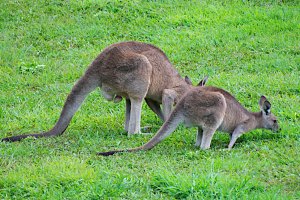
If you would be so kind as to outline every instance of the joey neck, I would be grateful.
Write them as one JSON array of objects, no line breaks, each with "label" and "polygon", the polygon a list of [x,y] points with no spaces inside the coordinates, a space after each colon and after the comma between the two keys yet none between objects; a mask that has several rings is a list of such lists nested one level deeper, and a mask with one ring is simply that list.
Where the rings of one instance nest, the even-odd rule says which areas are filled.
[{"label": "joey neck", "polygon": [[263,123],[263,119],[262,112],[255,112],[250,114],[254,115],[253,116],[255,121],[255,129],[257,129],[264,128]]}]

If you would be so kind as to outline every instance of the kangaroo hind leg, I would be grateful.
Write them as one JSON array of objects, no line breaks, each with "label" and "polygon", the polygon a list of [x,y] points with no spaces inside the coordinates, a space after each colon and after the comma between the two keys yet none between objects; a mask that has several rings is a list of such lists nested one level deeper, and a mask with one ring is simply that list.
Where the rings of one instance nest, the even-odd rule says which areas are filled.
[{"label": "kangaroo hind leg", "polygon": [[126,111],[125,116],[125,131],[129,132],[128,131],[129,129],[130,117],[131,107],[131,103],[130,99],[126,99],[126,108],[125,113]]},{"label": "kangaroo hind leg", "polygon": [[207,128],[203,128],[203,132],[201,144],[201,149],[206,150],[204,149],[209,149],[210,147],[211,141],[214,134],[216,130],[217,129]]},{"label": "kangaroo hind leg", "polygon": [[202,140],[203,135],[203,131],[201,127],[198,127],[198,129],[197,133],[195,146],[198,147],[200,147]]},{"label": "kangaroo hind leg", "polygon": [[[146,97],[150,84],[150,80],[152,71],[152,67],[150,63],[146,57],[141,55],[135,55],[129,59],[129,65],[134,65],[133,69],[129,75],[127,74],[126,77],[124,74],[121,70],[120,76],[125,76],[126,81],[123,82],[124,84],[122,89],[127,93],[130,101],[130,115],[128,129],[128,134],[133,134],[140,133],[140,124],[141,118],[142,100]],[[127,108],[129,111],[129,106],[126,106]]]},{"label": "kangaroo hind leg", "polygon": [[[130,100],[131,104],[130,109],[130,114],[129,121],[128,134],[133,134],[140,133],[140,127],[141,115],[142,103],[142,99],[137,99],[131,98]],[[126,117],[126,124],[127,122],[127,115]],[[126,109],[127,111],[127,108]]]},{"label": "kangaroo hind leg", "polygon": [[164,121],[164,116],[160,107],[160,104],[157,102],[151,99],[147,99],[147,97],[145,100],[147,104],[150,108],[160,119]]}]

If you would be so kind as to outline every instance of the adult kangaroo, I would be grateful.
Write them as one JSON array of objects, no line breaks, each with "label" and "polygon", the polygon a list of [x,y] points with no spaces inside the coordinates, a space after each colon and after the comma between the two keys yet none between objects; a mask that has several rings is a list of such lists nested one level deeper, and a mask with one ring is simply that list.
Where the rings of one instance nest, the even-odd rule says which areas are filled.
[{"label": "adult kangaroo", "polygon": [[210,148],[211,140],[216,130],[229,133],[230,135],[230,142],[227,149],[231,149],[238,138],[244,133],[258,128],[269,129],[274,131],[278,131],[279,127],[276,117],[270,112],[271,105],[264,95],[259,99],[260,112],[250,112],[241,105],[233,96],[223,89],[207,86],[202,87],[197,87],[190,90],[185,94],[175,107],[169,117],[164,123],[155,136],[148,142],[145,145],[135,148],[123,150],[117,150],[98,153],[98,155],[108,156],[120,152],[132,152],[151,149],[174,131],[180,123],[183,123],[187,126],[194,126],[198,127],[198,131],[196,141],[196,146],[200,146],[202,150]]},{"label": "adult kangaroo", "polygon": [[[118,102],[124,97],[126,100],[126,113],[125,130],[130,134],[140,133],[140,123],[142,102],[144,98],[150,108],[163,120],[169,116],[172,106],[177,103],[181,96],[192,87],[183,79],[172,65],[163,51],[153,45],[139,42],[130,41],[113,44],[104,49],[89,66],[84,74],[73,87],[65,102],[59,118],[54,127],[50,130],[46,132],[34,134],[28,134],[4,138],[2,141],[8,141],[12,142],[21,140],[30,136],[37,138],[43,137],[56,136],[62,134],[68,126],[73,116],[80,106],[88,94],[98,87],[100,87],[103,95],[107,100]],[[162,104],[163,112],[161,111],[160,104]]]}]

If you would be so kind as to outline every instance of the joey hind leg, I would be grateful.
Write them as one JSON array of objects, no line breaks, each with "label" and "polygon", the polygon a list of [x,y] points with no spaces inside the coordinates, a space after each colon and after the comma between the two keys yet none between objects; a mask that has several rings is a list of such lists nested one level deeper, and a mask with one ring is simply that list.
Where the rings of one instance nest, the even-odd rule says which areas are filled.
[{"label": "joey hind leg", "polygon": [[164,121],[164,116],[161,110],[160,105],[159,103],[151,99],[147,99],[147,97],[145,100],[147,104],[154,113],[163,121]]},{"label": "joey hind leg", "polygon": [[130,109],[130,117],[128,130],[128,134],[133,134],[140,133],[140,125],[141,115],[142,103],[142,99],[130,99],[131,104]]},{"label": "joey hind leg", "polygon": [[177,96],[177,92],[171,89],[165,89],[163,92],[162,100],[163,110],[164,119],[167,120],[172,110],[172,105],[173,107],[175,99]]},{"label": "joey hind leg", "polygon": [[242,125],[239,125],[239,127],[238,125],[230,136],[230,142],[228,146],[229,151],[231,148],[232,150],[232,148],[234,145],[237,139],[245,132]]},{"label": "joey hind leg", "polygon": [[217,129],[203,129],[203,133],[202,137],[201,146],[200,146],[202,150],[209,149],[210,147],[211,141],[214,134],[216,130]]},{"label": "joey hind leg", "polygon": [[198,147],[200,147],[202,139],[203,133],[203,131],[201,127],[198,127],[198,129],[197,133],[195,146]]}]

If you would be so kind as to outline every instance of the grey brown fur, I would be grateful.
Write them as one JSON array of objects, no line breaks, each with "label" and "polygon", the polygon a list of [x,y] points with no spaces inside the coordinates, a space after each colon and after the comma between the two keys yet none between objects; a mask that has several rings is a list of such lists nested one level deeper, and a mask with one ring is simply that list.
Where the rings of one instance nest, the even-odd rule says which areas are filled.
[{"label": "grey brown fur", "polygon": [[196,146],[198,146],[202,149],[209,149],[213,135],[217,130],[229,133],[230,135],[230,142],[227,148],[231,149],[238,138],[244,133],[259,128],[270,129],[276,132],[279,128],[276,118],[270,111],[271,105],[269,101],[263,96],[259,100],[260,112],[250,112],[243,107],[233,96],[224,90],[214,87],[199,87],[190,89],[190,91],[185,94],[175,107],[169,118],[164,123],[155,136],[143,146],[131,149],[123,150],[119,150],[97,153],[100,155],[108,156],[120,152],[133,152],[141,150],[147,150],[151,149],[173,132],[180,123],[183,123],[187,126],[194,126],[198,127],[198,131],[196,139]]},{"label": "grey brown fur", "polygon": [[[172,107],[186,91],[188,91],[191,87],[178,73],[172,65],[165,54],[158,48],[152,45],[138,42],[123,42],[111,45],[102,51],[99,55],[91,64],[84,74],[74,86],[65,103],[58,121],[52,129],[46,132],[37,134],[29,134],[9,137],[1,140],[4,141],[17,141],[30,136],[38,138],[43,137],[56,136],[62,134],[68,126],[73,116],[80,106],[88,94],[98,87],[102,89],[103,96],[108,100],[114,100],[116,103],[122,100],[123,96],[126,100],[126,116],[125,129],[129,134],[140,133],[140,128],[141,108],[143,99],[145,99],[150,108],[163,120],[169,116]],[[161,111],[160,104],[162,104],[163,112]]]}]

